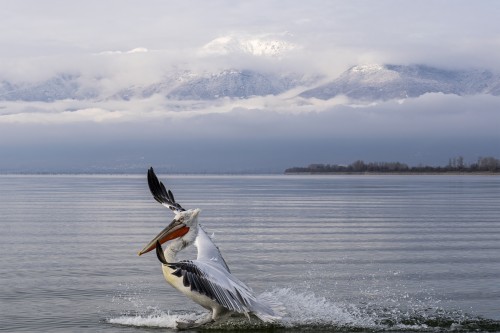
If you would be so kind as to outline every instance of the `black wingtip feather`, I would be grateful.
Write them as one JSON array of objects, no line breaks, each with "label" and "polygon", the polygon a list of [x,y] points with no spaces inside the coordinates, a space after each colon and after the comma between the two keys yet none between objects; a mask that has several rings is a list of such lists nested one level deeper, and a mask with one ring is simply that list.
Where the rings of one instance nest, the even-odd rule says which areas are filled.
[{"label": "black wingtip feather", "polygon": [[168,261],[167,263],[166,259],[161,245],[158,240],[156,243],[156,251],[157,257],[160,262],[165,265],[168,265]]},{"label": "black wingtip feather", "polygon": [[148,179],[148,185],[151,193],[156,201],[160,203],[168,206],[171,210],[176,211],[186,211],[180,204],[176,203],[173,195],[171,191],[166,189],[162,182],[158,180],[153,168],[151,167],[149,168],[147,177]]},{"label": "black wingtip feather", "polygon": [[176,202],[175,201],[173,194],[169,189],[167,192],[169,198],[172,202]]}]

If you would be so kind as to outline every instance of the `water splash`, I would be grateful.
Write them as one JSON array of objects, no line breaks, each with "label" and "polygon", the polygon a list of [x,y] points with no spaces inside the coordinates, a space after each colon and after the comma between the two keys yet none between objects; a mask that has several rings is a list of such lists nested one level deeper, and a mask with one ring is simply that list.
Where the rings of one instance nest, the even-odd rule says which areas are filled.
[{"label": "water splash", "polygon": [[194,321],[200,317],[200,315],[196,313],[172,314],[168,312],[166,313],[162,311],[154,311],[154,313],[147,315],[126,315],[115,318],[110,318],[108,321],[109,323],[129,326],[144,327],[172,328],[177,328],[177,321]]},{"label": "water splash", "polygon": [[296,292],[289,288],[280,288],[270,292],[276,299],[286,305],[286,309],[288,313],[283,319],[283,324],[287,327],[318,326],[333,326],[337,327],[348,326],[353,327],[357,326],[362,327],[370,327],[375,324],[373,320],[370,316],[363,316],[356,307],[348,304],[333,303],[323,297],[318,297],[312,292]]},{"label": "water splash", "polygon": [[[265,324],[254,318],[250,321],[243,316],[231,317],[203,327],[207,329],[228,330],[237,329],[241,330],[258,329],[302,329],[352,331],[416,331],[465,332],[480,331],[493,332],[500,331],[500,321],[490,320],[465,314],[460,311],[447,311],[436,306],[436,302],[431,301],[427,302],[418,301],[414,302],[409,302],[405,305],[398,302],[389,306],[374,303],[352,304],[341,302],[333,302],[324,297],[318,296],[311,291],[299,292],[289,288],[277,288],[260,295],[263,297],[276,299],[285,305],[287,313],[279,324]],[[145,306],[139,295],[122,297],[121,301],[129,302],[135,310],[107,320],[110,324],[144,327],[170,328],[175,329],[178,321],[195,321],[205,315],[205,313],[192,311],[175,312],[171,311],[164,312],[155,306]]]}]

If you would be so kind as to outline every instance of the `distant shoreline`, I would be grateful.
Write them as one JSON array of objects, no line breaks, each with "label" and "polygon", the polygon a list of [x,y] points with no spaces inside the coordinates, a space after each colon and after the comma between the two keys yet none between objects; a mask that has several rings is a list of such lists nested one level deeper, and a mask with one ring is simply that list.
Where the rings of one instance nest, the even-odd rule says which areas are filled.
[{"label": "distant shoreline", "polygon": [[362,160],[358,160],[348,165],[328,164],[320,164],[322,163],[313,164],[303,167],[292,167],[284,170],[284,174],[304,174],[349,175],[353,174],[358,175],[368,174],[381,175],[476,175],[495,175],[500,174],[500,160],[494,157],[479,157],[476,163],[466,164],[462,155],[454,158],[450,158],[447,166],[432,166],[426,165],[412,166],[399,162],[372,162],[366,163]]},{"label": "distant shoreline", "polygon": [[464,176],[468,175],[481,176],[496,175],[500,175],[500,172],[307,172],[284,172],[284,175],[413,175],[417,176],[422,175],[433,175],[438,176],[453,175]]},{"label": "distant shoreline", "polygon": [[[217,173],[203,172],[198,173],[158,172],[161,174],[167,174],[173,176],[267,176],[290,175],[418,175],[476,175],[481,176],[496,175],[500,175],[500,171],[443,171],[439,172],[435,171],[422,172],[416,171],[307,171],[302,171],[267,172],[244,173],[232,172]],[[0,176],[144,176],[144,172],[0,172]]]}]

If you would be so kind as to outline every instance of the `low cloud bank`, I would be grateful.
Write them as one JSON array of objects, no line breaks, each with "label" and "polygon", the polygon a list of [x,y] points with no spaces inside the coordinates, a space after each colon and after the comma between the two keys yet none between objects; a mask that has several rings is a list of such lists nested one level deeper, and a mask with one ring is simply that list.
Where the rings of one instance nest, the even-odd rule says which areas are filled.
[{"label": "low cloud bank", "polygon": [[358,159],[370,161],[398,161],[415,165],[419,163],[434,165],[447,163],[449,157],[461,155],[471,162],[479,156],[500,156],[500,98],[491,96],[476,96],[460,97],[452,95],[428,94],[416,99],[386,102],[374,105],[357,106],[340,104],[340,101],[312,101],[292,98],[262,97],[246,100],[221,100],[214,102],[188,102],[172,104],[158,96],[143,100],[101,102],[94,105],[76,101],[62,101],[51,103],[4,103],[0,113],[0,152],[3,157],[0,163],[0,172],[65,172],[69,171],[101,172],[105,171],[138,172],[150,165],[155,165],[169,172],[280,172],[288,167],[313,163],[331,163],[346,164]]}]

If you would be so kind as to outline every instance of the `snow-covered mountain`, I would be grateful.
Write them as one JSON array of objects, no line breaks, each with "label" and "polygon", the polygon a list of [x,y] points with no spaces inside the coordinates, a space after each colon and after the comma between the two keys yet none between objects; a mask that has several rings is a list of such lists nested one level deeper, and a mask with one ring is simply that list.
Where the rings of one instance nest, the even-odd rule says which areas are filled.
[{"label": "snow-covered mountain", "polygon": [[[168,72],[162,80],[144,85],[131,85],[125,88],[120,88],[114,92],[109,92],[109,88],[104,88],[102,81],[108,81],[104,79],[85,79],[78,75],[60,75],[45,81],[33,83],[13,83],[6,81],[0,81],[0,100],[7,100],[36,101],[51,102],[56,100],[73,99],[79,100],[84,99],[111,99],[126,100],[147,98],[157,94],[173,100],[212,100],[225,97],[234,98],[247,98],[255,96],[277,95],[299,86],[310,86],[315,79],[308,78],[299,74],[279,74],[249,70],[239,70],[232,69],[214,73],[205,72],[197,73],[186,70]],[[89,90],[84,87],[91,85],[90,81],[94,81],[94,88]]]},{"label": "snow-covered mountain", "polygon": [[277,95],[293,88],[303,83],[301,76],[292,74],[280,75],[265,73],[249,70],[227,70],[222,72],[199,77],[188,81],[175,88],[167,94],[168,98],[183,100],[210,100],[224,97],[237,98],[246,98],[254,96]]},{"label": "snow-covered mountain", "polygon": [[123,89],[121,89],[116,93],[106,97],[113,99],[121,99],[125,100],[147,98],[157,94],[167,96],[172,90],[199,78],[200,75],[194,72],[187,70],[173,70],[165,73],[161,80],[144,85],[133,85]]},{"label": "snow-covered mountain", "polygon": [[336,79],[320,86],[303,92],[299,96],[307,98],[316,98],[326,100],[339,95],[344,95],[352,99],[362,101],[371,101],[397,99],[421,96],[426,93],[438,93],[462,95],[485,94],[500,95],[500,75],[487,70],[453,70],[443,69],[422,65],[412,65],[408,66],[398,65],[359,65],[349,69]]},{"label": "snow-covered mountain", "polygon": [[14,83],[4,80],[0,82],[0,100],[17,101],[17,100],[28,101],[36,101],[51,102],[56,100],[69,99],[83,100],[84,99],[91,99],[97,97],[99,93],[95,88],[87,88],[79,82],[80,75],[63,73],[46,80],[38,82],[28,82]]},{"label": "snow-covered mountain", "polygon": [[159,94],[173,100],[212,100],[225,97],[234,98],[248,98],[254,96],[276,95],[301,85],[306,85],[311,83],[301,75],[295,74],[281,74],[267,73],[250,70],[242,70],[230,69],[214,73],[195,73],[187,71],[172,73],[164,78],[163,80],[144,87],[132,87],[121,91],[115,96],[123,99],[140,98],[146,98],[155,94]]},{"label": "snow-covered mountain", "polygon": [[245,54],[257,56],[280,57],[293,50],[299,48],[299,46],[283,37],[285,36],[268,35],[258,36],[243,36],[229,35],[216,38],[203,46],[200,50],[201,55],[217,55],[240,54]]},{"label": "snow-covered mountain", "polygon": [[256,96],[278,95],[297,88],[307,89],[298,95],[302,98],[314,98],[327,100],[340,95],[346,96],[352,101],[366,102],[417,97],[427,93],[438,93],[462,95],[487,94],[500,96],[500,75],[488,70],[450,70],[421,65],[359,65],[349,69],[337,78],[325,84],[320,84],[321,75],[308,74],[268,72],[244,69],[229,69],[216,72],[197,72],[185,69],[172,70],[164,73],[162,79],[148,83],[118,82],[112,78],[103,77],[87,77],[82,74],[59,74],[49,79],[38,82],[13,82],[0,79],[0,100],[9,101],[35,101],[50,102],[67,99],[80,100],[120,100],[143,99],[156,95],[173,100],[213,100],[221,98],[248,98]]}]

